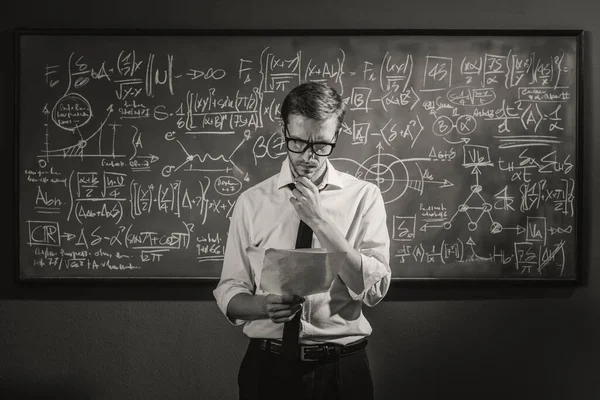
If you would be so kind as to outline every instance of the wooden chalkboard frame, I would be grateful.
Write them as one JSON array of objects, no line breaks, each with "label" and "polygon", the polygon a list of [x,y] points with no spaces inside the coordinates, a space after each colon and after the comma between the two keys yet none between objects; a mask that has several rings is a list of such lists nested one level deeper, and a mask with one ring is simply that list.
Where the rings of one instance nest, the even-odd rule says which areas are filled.
[{"label": "wooden chalkboard frame", "polygon": [[553,29],[541,30],[521,29],[517,30],[455,29],[307,29],[303,30],[293,29],[116,29],[54,29],[18,28],[14,31],[14,63],[15,79],[14,83],[15,173],[14,222],[16,228],[14,277],[21,282],[65,282],[100,281],[107,282],[126,281],[147,282],[182,281],[207,282],[213,284],[218,280],[218,276],[204,277],[135,277],[131,276],[113,277],[22,277],[20,262],[20,221],[20,189],[22,176],[19,170],[20,146],[28,145],[21,136],[20,127],[20,100],[21,54],[20,39],[25,35],[56,35],[75,36],[80,35],[121,36],[210,36],[214,35],[223,36],[251,36],[255,35],[268,36],[367,36],[387,35],[408,36],[412,35],[427,36],[457,36],[467,37],[488,36],[519,37],[554,36],[572,37],[576,40],[577,80],[576,92],[577,115],[575,139],[576,143],[576,151],[575,174],[577,183],[576,196],[576,211],[574,235],[576,256],[573,277],[548,279],[538,278],[474,278],[466,276],[456,278],[392,277],[393,282],[437,283],[452,284],[459,282],[530,285],[550,284],[555,285],[577,285],[582,283],[583,275],[583,261],[580,256],[582,243],[583,178],[584,94],[584,31],[572,29]]}]

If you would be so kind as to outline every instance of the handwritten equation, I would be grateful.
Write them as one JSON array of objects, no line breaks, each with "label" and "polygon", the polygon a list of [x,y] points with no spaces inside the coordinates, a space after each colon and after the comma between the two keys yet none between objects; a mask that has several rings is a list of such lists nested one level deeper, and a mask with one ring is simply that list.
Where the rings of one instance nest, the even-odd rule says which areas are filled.
[{"label": "handwritten equation", "polygon": [[331,163],[339,170],[379,186],[388,212],[393,277],[466,277],[555,278],[573,275],[577,210],[577,59],[575,39],[385,37],[357,38],[324,37],[315,42],[309,38],[169,37],[30,37],[21,44],[23,70],[20,91],[20,247],[22,275],[32,277],[219,277],[230,218],[239,193],[278,172],[286,152],[280,124],[281,103],[289,90],[303,81],[327,82],[342,95],[348,110]]}]

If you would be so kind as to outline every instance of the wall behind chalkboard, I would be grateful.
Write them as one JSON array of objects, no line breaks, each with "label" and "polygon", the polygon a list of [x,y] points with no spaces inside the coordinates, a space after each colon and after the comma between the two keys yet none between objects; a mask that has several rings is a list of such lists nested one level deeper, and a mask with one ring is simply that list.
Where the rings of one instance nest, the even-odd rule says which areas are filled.
[{"label": "wall behind chalkboard", "polygon": [[289,89],[303,81],[326,81],[340,92],[349,108],[338,146],[329,159],[338,170],[378,184],[386,203],[392,245],[390,257],[393,279],[479,279],[572,280],[577,278],[580,124],[580,35],[576,32],[521,33],[331,32],[189,32],[185,34],[129,32],[22,32],[18,32],[18,128],[19,274],[22,279],[55,278],[219,278],[231,211],[240,192],[278,172],[285,157],[285,146],[280,134],[279,107]]}]

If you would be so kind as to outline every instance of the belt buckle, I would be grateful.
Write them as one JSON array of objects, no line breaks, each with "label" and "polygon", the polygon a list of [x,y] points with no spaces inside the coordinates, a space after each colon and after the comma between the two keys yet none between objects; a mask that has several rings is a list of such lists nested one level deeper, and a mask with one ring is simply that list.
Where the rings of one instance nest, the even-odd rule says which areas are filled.
[{"label": "belt buckle", "polygon": [[319,345],[303,345],[301,346],[300,347],[300,360],[303,361],[319,361],[316,359],[310,359],[306,358],[306,350],[317,349],[321,348],[320,347]]}]

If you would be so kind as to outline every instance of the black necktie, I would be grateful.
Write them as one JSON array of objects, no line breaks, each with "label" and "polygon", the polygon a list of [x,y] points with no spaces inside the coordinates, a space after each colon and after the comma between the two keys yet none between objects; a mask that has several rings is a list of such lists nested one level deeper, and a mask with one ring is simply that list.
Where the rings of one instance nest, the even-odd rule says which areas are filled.
[{"label": "black necktie", "polygon": [[[298,311],[295,315],[292,320],[284,324],[283,341],[282,339],[283,347],[283,354],[290,359],[296,360],[298,357],[299,343],[299,337],[301,313],[303,311]],[[301,219],[299,224],[295,248],[308,248],[312,247],[312,240],[313,230],[303,221]],[[287,185],[292,191],[295,187],[295,184],[291,183]]]}]

